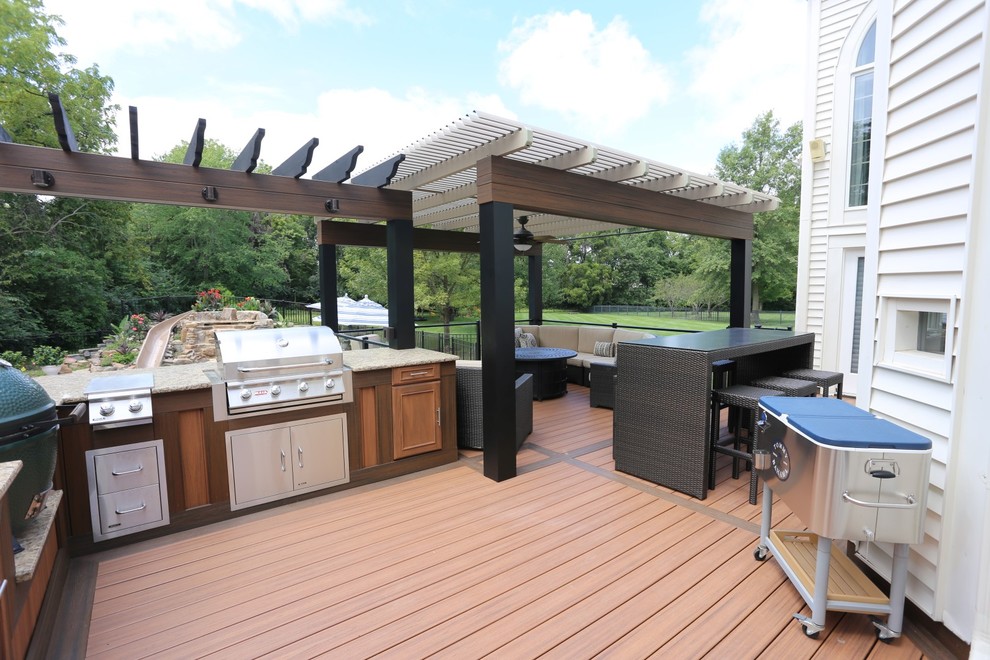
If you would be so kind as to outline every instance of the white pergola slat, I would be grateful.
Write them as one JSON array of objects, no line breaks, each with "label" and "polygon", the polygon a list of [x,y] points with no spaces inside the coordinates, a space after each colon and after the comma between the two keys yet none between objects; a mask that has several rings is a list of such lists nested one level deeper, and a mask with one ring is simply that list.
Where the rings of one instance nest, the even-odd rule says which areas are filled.
[{"label": "white pergola slat", "polygon": [[[596,178],[749,213],[774,210],[779,202],[773,196],[673,166],[530,126],[514,120],[475,111],[403,150],[405,157],[388,188],[413,191],[414,226],[478,232],[478,208],[475,163],[488,156],[498,156]],[[577,218],[535,214],[529,216],[528,227],[534,234],[559,237],[594,231],[619,229],[621,225]],[[526,214],[524,210],[518,210],[517,216]]]}]

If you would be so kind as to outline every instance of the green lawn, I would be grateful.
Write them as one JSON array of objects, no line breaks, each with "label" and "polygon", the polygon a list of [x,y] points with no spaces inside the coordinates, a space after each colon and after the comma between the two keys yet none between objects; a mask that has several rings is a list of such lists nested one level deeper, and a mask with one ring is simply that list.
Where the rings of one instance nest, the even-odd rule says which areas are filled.
[{"label": "green lawn", "polygon": [[[668,313],[604,313],[600,314],[584,313],[562,310],[544,310],[544,323],[559,321],[574,323],[609,325],[613,323],[626,327],[656,329],[667,329],[675,331],[688,330],[713,330],[722,329],[728,326],[728,314],[724,311],[719,318],[714,320],[706,320],[691,318],[681,312],[677,312],[672,316]],[[765,327],[794,327],[794,312],[764,312],[760,318]],[[451,327],[453,333],[472,333],[471,327]],[[526,319],[527,309],[516,310],[516,319]],[[443,327],[421,328],[428,332],[443,332]],[[416,325],[439,323],[437,319],[430,319]],[[455,320],[474,322],[475,318],[460,317]]]}]

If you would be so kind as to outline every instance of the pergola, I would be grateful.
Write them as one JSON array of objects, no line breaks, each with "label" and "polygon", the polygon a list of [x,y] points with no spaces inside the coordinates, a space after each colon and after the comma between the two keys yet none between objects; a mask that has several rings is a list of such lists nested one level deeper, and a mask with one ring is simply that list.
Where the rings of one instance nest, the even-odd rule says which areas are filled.
[{"label": "pergola", "polygon": [[[659,229],[731,240],[730,326],[749,326],[752,213],[775,209],[778,200],[768,195],[660,163],[483,113],[473,113],[367,170],[352,177],[362,147],[356,147],[304,180],[319,140],[314,137],[268,175],[254,174],[265,129],[257,130],[229,171],[200,167],[206,121],[197,122],[183,165],[140,160],[137,109],[130,108],[130,158],[78,152],[67,115],[55,95],[50,98],[62,150],[16,144],[0,126],[0,191],[307,215],[317,217],[323,323],[336,329],[336,245],[384,246],[387,250],[389,320],[394,332],[389,345],[398,349],[414,347],[413,250],[418,249],[480,252],[485,475],[498,481],[515,476],[514,346],[513,257],[523,253],[529,260],[531,323],[542,322],[541,254],[538,246],[520,254],[514,247],[515,217],[528,215],[528,229],[541,235],[564,236],[620,226]],[[357,219],[363,223],[332,222],[333,217]]]}]

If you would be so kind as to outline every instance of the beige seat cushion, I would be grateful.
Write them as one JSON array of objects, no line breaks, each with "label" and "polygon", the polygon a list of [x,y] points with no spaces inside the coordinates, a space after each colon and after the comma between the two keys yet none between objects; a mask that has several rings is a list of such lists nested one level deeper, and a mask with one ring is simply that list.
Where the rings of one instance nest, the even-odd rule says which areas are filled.
[{"label": "beige seat cushion", "polygon": [[550,347],[568,349],[577,351],[579,328],[576,326],[548,326],[541,326],[539,332],[539,345],[545,347]]},{"label": "beige seat cushion", "polygon": [[614,328],[606,327],[582,326],[578,328],[579,334],[578,338],[577,351],[581,353],[594,354],[595,342],[613,342]]}]

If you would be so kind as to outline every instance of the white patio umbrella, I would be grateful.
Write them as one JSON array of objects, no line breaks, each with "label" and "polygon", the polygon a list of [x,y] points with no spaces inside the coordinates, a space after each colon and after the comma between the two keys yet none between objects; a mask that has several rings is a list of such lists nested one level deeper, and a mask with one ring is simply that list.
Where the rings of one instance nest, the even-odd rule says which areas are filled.
[{"label": "white patio umbrella", "polygon": [[[376,302],[369,299],[367,295],[361,301],[355,301],[346,295],[337,298],[338,322],[339,326],[380,327],[389,327],[387,308]],[[321,308],[319,301],[308,305],[308,308],[317,309]],[[316,317],[317,322],[321,319]]]}]

